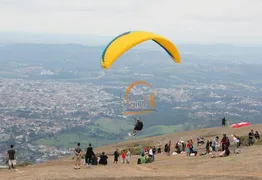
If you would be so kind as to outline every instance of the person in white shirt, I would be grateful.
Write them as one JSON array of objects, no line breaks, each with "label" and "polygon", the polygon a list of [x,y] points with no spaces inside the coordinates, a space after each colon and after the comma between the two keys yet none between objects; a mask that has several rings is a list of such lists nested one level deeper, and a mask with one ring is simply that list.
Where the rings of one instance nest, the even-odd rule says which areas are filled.
[{"label": "person in white shirt", "polygon": [[212,150],[213,152],[217,152],[218,150],[218,143],[219,137],[218,136],[212,140]]},{"label": "person in white shirt", "polygon": [[235,136],[237,135],[231,135],[231,136],[233,140],[233,152],[236,153],[236,149],[238,148],[239,139]]},{"label": "person in white shirt", "polygon": [[152,158],[153,161],[154,157],[152,156],[154,156],[153,152],[153,148],[151,146],[149,152],[149,157]]},{"label": "person in white shirt", "polygon": [[126,161],[128,165],[130,163],[131,155],[130,148],[127,153],[127,156]]}]

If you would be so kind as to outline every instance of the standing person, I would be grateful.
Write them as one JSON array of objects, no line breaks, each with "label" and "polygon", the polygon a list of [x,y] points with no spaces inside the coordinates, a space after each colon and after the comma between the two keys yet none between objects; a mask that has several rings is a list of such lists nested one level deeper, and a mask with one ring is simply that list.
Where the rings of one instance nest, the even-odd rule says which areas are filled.
[{"label": "standing person", "polygon": [[196,152],[195,148],[192,138],[190,141],[191,145],[191,147],[190,152],[194,154],[195,157],[197,154],[197,150]]},{"label": "standing person", "polygon": [[222,126],[225,127],[226,123],[226,121],[225,116],[222,120]]},{"label": "standing person", "polygon": [[184,141],[180,141],[181,143],[183,153],[184,151],[185,153],[185,145]]},{"label": "standing person", "polygon": [[92,160],[92,156],[94,155],[93,149],[91,144],[89,144],[89,146],[86,151],[85,160],[87,165],[86,166],[86,167],[90,167],[89,166]]},{"label": "standing person", "polygon": [[212,146],[212,151],[215,152],[219,151],[218,150],[218,145],[219,137],[218,136],[212,140],[212,144],[211,148]]},{"label": "standing person", "polygon": [[241,144],[241,140],[239,136],[236,136],[237,140],[238,140],[237,147],[238,148],[239,148]]},{"label": "standing person", "polygon": [[122,159],[122,163],[124,164],[126,160],[126,153],[124,149],[121,155]]},{"label": "standing person", "polygon": [[116,149],[116,151],[114,153],[114,164],[117,164],[118,163],[118,159],[119,155],[118,149]]},{"label": "standing person", "polygon": [[189,140],[188,139],[186,146],[186,151],[188,157],[190,154],[190,150],[191,144]]},{"label": "standing person", "polygon": [[176,151],[179,155],[181,152],[181,144],[178,140],[177,143],[175,145],[175,149],[177,149],[177,151]]},{"label": "standing person", "polygon": [[259,135],[258,131],[256,131],[255,134],[254,134],[256,139],[260,139],[260,133]]},{"label": "standing person", "polygon": [[223,151],[228,148],[229,148],[230,143],[229,138],[225,135],[227,134],[223,134],[223,137],[221,141],[222,145],[222,151]]},{"label": "standing person", "polygon": [[82,155],[82,151],[80,147],[80,143],[78,143],[77,146],[78,146],[74,151],[76,158],[75,156],[76,160],[75,167],[74,169],[80,169],[81,159]]},{"label": "standing person", "polygon": [[193,154],[193,150],[194,148],[192,138],[190,141],[190,155]]},{"label": "standing person", "polygon": [[248,141],[249,146],[254,144],[255,140],[254,139],[254,135],[255,137],[253,130],[250,130],[252,131],[248,134],[249,138],[249,143]]},{"label": "standing person", "polygon": [[152,150],[153,154],[153,162],[155,160],[156,150],[155,145]]},{"label": "standing person", "polygon": [[239,141],[236,136],[237,135],[231,135],[231,136],[233,140],[233,152],[236,153],[236,150],[239,146],[238,147]]},{"label": "standing person", "polygon": [[127,157],[126,160],[127,164],[129,164],[131,159],[131,155],[130,148],[127,153]]},{"label": "standing person", "polygon": [[209,154],[210,152],[210,144],[209,140],[207,140],[206,145],[206,154]]},{"label": "standing person", "polygon": [[150,147],[149,152],[149,157],[152,158],[153,161],[153,151],[152,147]]},{"label": "standing person", "polygon": [[142,148],[140,154],[141,156],[145,155],[145,151],[144,148]]},{"label": "standing person", "polygon": [[167,154],[168,152],[168,144],[165,144],[164,152],[165,151]]},{"label": "standing person", "polygon": [[158,142],[157,147],[157,153],[160,154],[161,152],[161,146],[160,142]]},{"label": "standing person", "polygon": [[169,141],[168,150],[168,155],[170,155],[171,147],[171,140]]},{"label": "standing person", "polygon": [[10,172],[13,167],[14,170],[18,170],[16,168],[16,162],[15,158],[16,160],[16,154],[15,156],[16,150],[15,152],[14,147],[15,146],[11,145],[9,150],[7,151],[6,156],[8,160],[9,170]]}]

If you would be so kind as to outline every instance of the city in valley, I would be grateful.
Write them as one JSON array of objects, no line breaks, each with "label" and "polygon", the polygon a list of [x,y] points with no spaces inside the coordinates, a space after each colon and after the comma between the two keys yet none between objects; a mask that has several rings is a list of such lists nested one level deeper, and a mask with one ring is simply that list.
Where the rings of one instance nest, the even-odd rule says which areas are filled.
[{"label": "city in valley", "polygon": [[[50,78],[43,79],[17,78],[1,78],[0,83],[0,156],[2,165],[5,161],[5,155],[4,153],[10,144],[16,144],[18,162],[42,162],[62,156],[72,154],[72,150],[78,141],[82,141],[84,146],[91,143],[95,146],[116,142],[131,138],[128,134],[132,132],[133,116],[123,115],[120,94],[123,93],[130,83],[123,83],[120,77],[119,81],[99,79],[99,83],[90,81],[81,82],[54,80]],[[172,82],[166,82],[163,87],[159,86],[153,89],[157,92],[156,99],[156,106],[157,112],[143,115],[145,123],[145,130],[139,135],[142,137],[205,127],[211,127],[219,125],[221,118],[226,116],[231,123],[248,120],[247,121],[255,122],[261,119],[261,109],[262,103],[261,99],[257,94],[261,93],[261,85],[242,82],[235,83],[224,80],[210,81],[206,83],[201,82],[206,78],[204,69],[202,70],[203,76],[181,80],[184,83],[175,83],[176,79]],[[157,76],[149,77],[140,73],[140,79],[145,79],[150,83],[154,79],[160,78],[158,81],[164,81],[166,75],[158,77]],[[136,86],[132,91],[133,94],[143,94],[145,87],[141,86]],[[111,73],[118,77],[122,70],[121,65],[119,70]],[[129,71],[129,77],[136,77],[136,72]],[[38,72],[42,76],[46,76],[42,71]],[[162,126],[161,130],[156,131],[156,128]],[[50,73],[46,75],[51,77],[55,75]],[[102,81],[111,83],[100,83]],[[157,84],[154,80],[152,84]]]}]

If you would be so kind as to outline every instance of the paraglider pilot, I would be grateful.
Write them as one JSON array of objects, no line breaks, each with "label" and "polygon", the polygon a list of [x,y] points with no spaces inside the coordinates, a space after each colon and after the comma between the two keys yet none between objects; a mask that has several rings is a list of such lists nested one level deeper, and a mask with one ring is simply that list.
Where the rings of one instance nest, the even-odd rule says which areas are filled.
[{"label": "paraglider pilot", "polygon": [[134,116],[134,118],[136,122],[133,132],[134,137],[136,135],[136,131],[141,131],[143,127],[143,122],[141,120],[141,116],[140,119],[136,119]]}]

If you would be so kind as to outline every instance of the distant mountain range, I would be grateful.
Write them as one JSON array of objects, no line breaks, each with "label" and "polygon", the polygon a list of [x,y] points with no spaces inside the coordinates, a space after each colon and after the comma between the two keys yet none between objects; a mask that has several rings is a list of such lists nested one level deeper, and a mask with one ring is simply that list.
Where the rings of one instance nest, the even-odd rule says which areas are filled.
[{"label": "distant mountain range", "polygon": [[[0,32],[0,46],[20,43],[41,44],[67,44],[67,46],[81,46],[76,44],[79,44],[93,46],[103,49],[104,47],[113,37],[105,36],[80,35],[64,34],[57,34],[37,33],[15,32]],[[262,46],[256,46],[246,45],[238,46],[230,44],[187,44],[180,42],[174,41],[180,51],[181,54],[193,54],[198,57],[209,56],[214,56],[220,58],[232,58],[230,57],[238,58],[248,63],[252,62],[257,63],[262,63]],[[150,41],[141,44],[135,47],[134,49],[154,50],[159,51],[163,50],[158,45]]]}]

